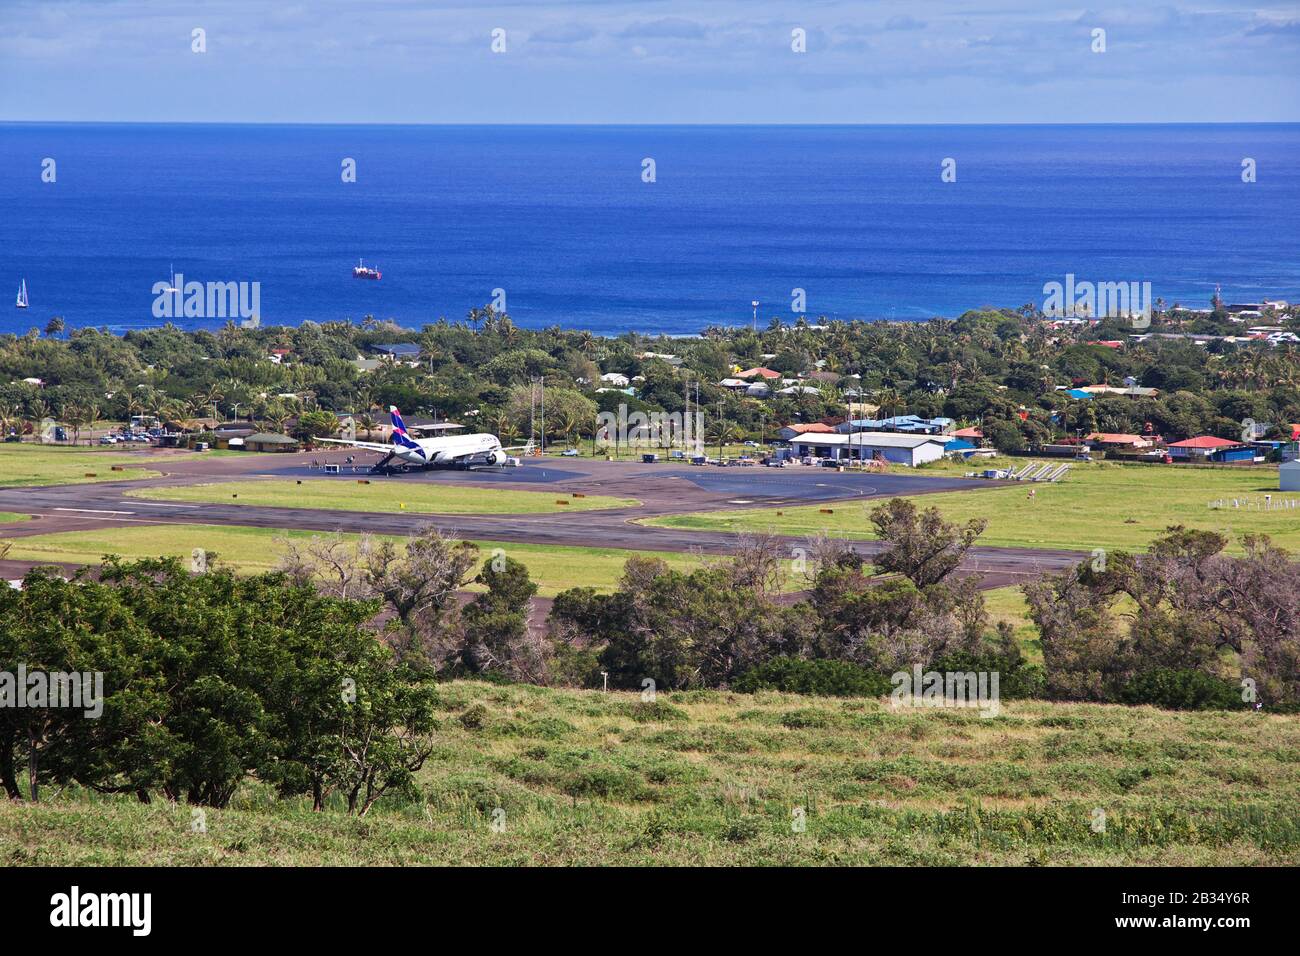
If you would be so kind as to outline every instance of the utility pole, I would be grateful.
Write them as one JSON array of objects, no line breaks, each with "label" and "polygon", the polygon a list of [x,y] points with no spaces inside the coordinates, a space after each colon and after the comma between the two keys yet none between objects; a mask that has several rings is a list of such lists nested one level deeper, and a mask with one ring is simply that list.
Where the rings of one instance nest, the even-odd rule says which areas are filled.
[{"label": "utility pole", "polygon": [[718,449],[719,462],[723,459],[724,424],[722,414],[722,401],[719,399],[718,406],[719,410],[718,415],[719,444]]},{"label": "utility pole", "polygon": [[540,384],[540,422],[541,426],[540,443],[540,451],[544,456],[545,450],[545,390],[544,375],[539,378]]}]

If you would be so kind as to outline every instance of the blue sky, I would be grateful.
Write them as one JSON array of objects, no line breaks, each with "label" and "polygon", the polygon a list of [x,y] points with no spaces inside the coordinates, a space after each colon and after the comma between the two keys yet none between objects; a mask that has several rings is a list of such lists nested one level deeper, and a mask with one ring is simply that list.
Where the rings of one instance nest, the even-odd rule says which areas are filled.
[{"label": "blue sky", "polygon": [[[1300,2],[1264,5],[1233,0],[1090,6],[1053,0],[961,2],[770,2],[766,0],[589,0],[575,3],[382,0],[213,0],[0,0],[0,120],[247,122],[580,123],[985,123],[1297,121],[1300,117]],[[206,30],[207,53],[191,53],[191,32]],[[807,53],[791,51],[791,30],[806,30]],[[506,53],[492,53],[492,30],[505,30]],[[1093,29],[1106,30],[1106,52],[1093,53]]]}]

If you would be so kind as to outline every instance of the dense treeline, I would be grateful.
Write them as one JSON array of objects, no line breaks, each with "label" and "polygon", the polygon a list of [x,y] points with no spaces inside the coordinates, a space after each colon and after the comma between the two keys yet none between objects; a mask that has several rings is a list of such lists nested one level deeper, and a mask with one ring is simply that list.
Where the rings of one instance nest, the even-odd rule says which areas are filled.
[{"label": "dense treeline", "polygon": [[[246,329],[231,324],[217,331],[183,332],[170,325],[116,336],[92,329],[76,329],[66,337],[0,336],[0,425],[6,429],[53,416],[79,427],[147,412],[177,422],[239,415],[276,431],[310,410],[357,413],[363,430],[390,403],[410,413],[473,419],[507,439],[529,429],[530,381],[544,377],[547,384],[547,433],[552,439],[590,437],[599,410],[679,412],[698,395],[714,438],[770,438],[772,425],[845,413],[846,400],[865,400],[887,414],[943,415],[965,423],[982,422],[990,439],[1005,451],[1083,430],[1135,433],[1150,428],[1172,440],[1209,432],[1236,436],[1244,419],[1276,424],[1300,421],[1300,350],[1291,344],[1209,342],[1205,347],[1180,338],[1130,342],[1131,327],[1109,318],[1096,326],[1053,327],[1028,305],[1018,310],[989,310],[923,323],[774,321],[766,330],[709,329],[696,339],[654,339],[633,334],[612,338],[563,329],[525,330],[488,310],[472,312],[469,323],[437,322],[417,331],[371,320]],[[809,393],[756,400],[716,385],[736,367],[763,365],[793,377],[819,372]],[[1150,332],[1241,334],[1224,312],[1199,317],[1173,311],[1157,315]],[[1058,386],[1126,383],[1159,389],[1158,397],[1071,400]],[[420,350],[414,361],[363,371],[354,360],[374,357],[369,346],[413,340]],[[635,395],[595,391],[607,371],[638,377]],[[1275,320],[1299,329],[1294,315],[1284,314]],[[673,354],[677,365],[646,353]],[[1122,349],[1090,343],[1124,341]]]},{"label": "dense treeline", "polygon": [[[1000,696],[1154,704],[1165,707],[1300,709],[1300,564],[1263,538],[1247,538],[1243,557],[1224,555],[1225,539],[1212,533],[1173,528],[1144,555],[1116,553],[1024,587],[1042,644],[1043,666],[1029,666],[1010,626],[992,626],[976,581],[954,574],[984,526],[947,524],[937,512],[897,498],[875,508],[870,516],[884,548],[869,564],[841,540],[817,539],[792,561],[779,538],[745,538],[734,557],[681,573],[656,560],[633,556],[613,594],[576,587],[556,597],[545,632],[529,626],[528,609],[536,588],[523,565],[497,551],[481,563],[478,548],[423,527],[400,550],[391,543],[323,536],[287,548],[277,572],[241,578],[219,567],[191,575],[175,559],[104,563],[67,581],[39,567],[28,574],[21,589],[0,589],[0,779],[8,797],[38,799],[42,786],[55,784],[223,807],[251,776],[321,809],[334,802],[363,815],[386,793],[405,794],[436,743],[436,681],[456,676],[590,687],[775,689],[818,694],[884,694],[894,674],[913,670],[1000,674]],[[94,675],[99,699],[56,700],[48,687],[35,697],[25,680],[31,675]],[[809,588],[804,601],[782,599],[791,582]],[[467,603],[457,595],[473,583],[480,589]]]}]

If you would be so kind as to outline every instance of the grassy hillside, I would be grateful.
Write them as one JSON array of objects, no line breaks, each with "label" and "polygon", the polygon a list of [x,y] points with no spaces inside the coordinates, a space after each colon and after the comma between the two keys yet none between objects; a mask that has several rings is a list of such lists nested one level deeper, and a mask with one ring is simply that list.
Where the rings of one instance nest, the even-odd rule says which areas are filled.
[{"label": "grassy hillside", "polygon": [[[1010,487],[927,494],[913,498],[920,506],[938,506],[949,521],[988,518],[988,528],[979,541],[984,545],[1089,550],[1093,548],[1143,550],[1169,526],[1177,524],[1221,532],[1234,539],[1247,532],[1267,533],[1281,546],[1300,550],[1300,493],[1279,493],[1276,467],[1204,468],[1097,462],[1072,464],[1068,477],[1059,483],[1027,483]],[[822,504],[774,509],[722,511],[647,519],[647,524],[696,530],[773,531],[785,534],[813,534],[824,531],[847,537],[870,537],[868,514],[873,504]],[[958,475],[976,468],[1024,467],[1028,459],[1003,459],[978,465],[945,463],[918,469],[914,474]],[[1296,508],[1264,510],[1261,506],[1266,493],[1275,501],[1297,499]],[[1230,507],[1233,499],[1254,502],[1257,507]],[[1211,504],[1227,499],[1228,508],[1211,508]],[[830,506],[833,516],[821,513]]]},{"label": "grassy hillside", "polygon": [[[1247,713],[1181,714],[1114,706],[1007,703],[997,719],[967,711],[890,709],[887,701],[815,699],[770,693],[751,696],[715,692],[663,695],[651,706],[635,695],[460,682],[441,687],[440,746],[419,777],[420,800],[378,808],[362,821],[278,801],[256,785],[244,788],[230,810],[206,812],[207,833],[192,833],[190,808],[65,792],[36,807],[0,801],[0,865],[61,864],[231,865],[248,864],[598,864],[633,865],[741,864],[854,865],[1076,864],[1295,865],[1300,862],[1300,718]],[[805,833],[792,825],[798,808],[805,812]],[[1104,833],[1093,831],[1098,809],[1106,814]]]}]

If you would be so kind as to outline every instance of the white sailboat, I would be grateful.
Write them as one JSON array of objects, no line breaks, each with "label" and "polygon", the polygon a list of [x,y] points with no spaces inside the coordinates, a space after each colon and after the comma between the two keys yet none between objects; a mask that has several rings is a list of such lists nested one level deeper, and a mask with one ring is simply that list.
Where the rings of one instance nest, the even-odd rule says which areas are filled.
[{"label": "white sailboat", "polygon": [[25,279],[23,279],[20,286],[17,296],[16,307],[20,309],[26,309],[29,305],[28,296],[25,283]]}]

